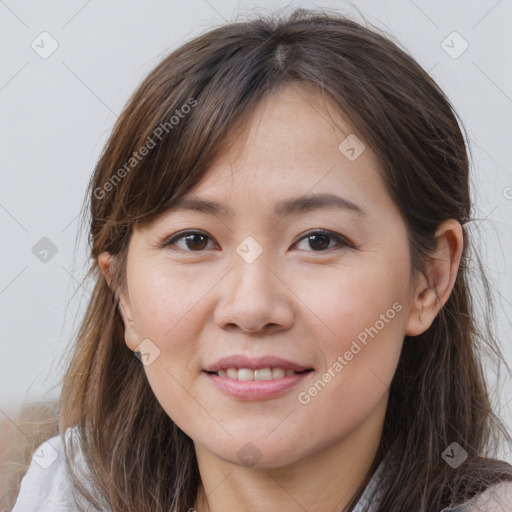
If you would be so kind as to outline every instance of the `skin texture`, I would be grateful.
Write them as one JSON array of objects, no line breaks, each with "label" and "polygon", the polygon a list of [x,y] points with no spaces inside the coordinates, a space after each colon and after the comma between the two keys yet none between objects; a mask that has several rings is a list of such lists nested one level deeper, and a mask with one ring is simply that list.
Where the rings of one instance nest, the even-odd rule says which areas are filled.
[{"label": "skin texture", "polygon": [[[351,131],[335,128],[330,117],[346,128],[342,117],[316,91],[296,84],[285,87],[260,105],[248,126],[247,136],[213,163],[208,174],[190,195],[221,202],[235,210],[232,218],[193,211],[169,211],[148,227],[135,228],[128,248],[126,289],[119,295],[127,345],[132,351],[148,338],[161,352],[144,371],[160,404],[177,425],[194,441],[202,482],[196,505],[198,511],[246,510],[319,511],[342,510],[361,483],[376,453],[382,431],[390,383],[395,371],[405,335],[416,336],[428,328],[453,289],[462,250],[462,227],[454,220],[445,221],[438,230],[438,252],[429,264],[429,274],[413,281],[405,223],[385,188],[374,153],[368,146],[356,160],[350,162],[337,147]],[[210,383],[202,369],[225,355],[276,355],[314,369],[298,387],[275,399],[244,401],[227,396]],[[349,210],[329,208],[283,217],[273,215],[274,204],[281,199],[331,192],[357,203],[367,213],[362,217]],[[394,304],[401,307],[361,349],[307,404],[300,403],[297,396],[312,386],[348,350],[358,335],[381,319]],[[252,236],[264,250],[256,260],[248,264],[235,250],[247,236]],[[174,248],[157,246],[176,232],[197,229],[208,238],[176,241]],[[254,466],[245,466],[236,453],[250,441],[262,456]],[[306,236],[320,229],[340,234],[355,246],[339,244],[334,237],[314,241]],[[110,255],[102,252],[98,260],[109,284]]]}]

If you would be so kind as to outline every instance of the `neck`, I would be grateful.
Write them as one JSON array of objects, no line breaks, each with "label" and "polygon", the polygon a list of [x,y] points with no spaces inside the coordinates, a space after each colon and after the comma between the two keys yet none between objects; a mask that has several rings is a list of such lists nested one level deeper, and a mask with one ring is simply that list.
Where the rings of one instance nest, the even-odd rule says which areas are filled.
[{"label": "neck", "polygon": [[377,454],[382,432],[387,400],[382,400],[367,419],[347,436],[333,443],[326,443],[323,449],[285,466],[269,468],[258,468],[241,466],[220,459],[204,448],[196,444],[196,452],[202,483],[199,490],[195,506],[196,512],[219,512],[227,510],[236,510],[240,512],[261,512],[271,510],[279,510],[283,512],[341,512],[349,504],[361,486],[368,483],[368,473]]}]

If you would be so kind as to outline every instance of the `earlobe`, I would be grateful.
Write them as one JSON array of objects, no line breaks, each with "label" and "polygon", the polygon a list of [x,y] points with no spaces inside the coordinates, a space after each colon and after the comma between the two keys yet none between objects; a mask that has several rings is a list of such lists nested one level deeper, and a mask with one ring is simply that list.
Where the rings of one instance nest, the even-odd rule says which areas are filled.
[{"label": "earlobe", "polygon": [[120,295],[118,303],[118,308],[122,317],[124,326],[124,335],[126,344],[130,350],[135,351],[140,344],[139,337],[137,333],[136,326],[135,322],[133,318],[130,306],[125,301],[124,295]]},{"label": "earlobe", "polygon": [[420,279],[413,299],[405,334],[409,336],[416,336],[426,331],[431,325],[437,315],[448,299],[453,289],[457,275],[463,248],[463,233],[462,226],[455,219],[449,219],[441,224],[436,233],[437,247],[435,252],[427,263],[427,275]]},{"label": "earlobe", "polygon": [[[133,352],[139,346],[140,342],[136,330],[135,322],[132,315],[131,306],[128,300],[121,291],[113,290],[115,293],[117,301],[117,306],[121,316],[124,326],[125,336],[125,343]],[[112,272],[111,268],[112,260],[112,256],[107,252],[102,252],[98,257],[98,263],[103,274],[110,288],[112,288]]]}]

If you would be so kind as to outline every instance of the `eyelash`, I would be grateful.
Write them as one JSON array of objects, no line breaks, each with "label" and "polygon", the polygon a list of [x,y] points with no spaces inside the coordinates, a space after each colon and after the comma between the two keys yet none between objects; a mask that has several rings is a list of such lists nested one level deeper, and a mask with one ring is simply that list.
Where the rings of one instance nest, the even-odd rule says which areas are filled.
[{"label": "eyelash", "polygon": [[[178,241],[190,235],[194,235],[196,234],[204,236],[212,240],[206,233],[200,231],[190,230],[176,234],[165,240],[159,245],[159,248],[167,248],[175,252],[182,252],[197,253],[204,252],[204,250],[195,251],[171,247]],[[341,248],[345,247],[354,249],[356,247],[351,242],[344,237],[336,233],[325,230],[315,230],[307,233],[294,244],[295,245],[305,239],[314,235],[326,235],[339,244]],[[306,251],[309,252],[317,252],[315,253],[327,252],[333,249],[332,247],[324,250],[318,250]]]}]

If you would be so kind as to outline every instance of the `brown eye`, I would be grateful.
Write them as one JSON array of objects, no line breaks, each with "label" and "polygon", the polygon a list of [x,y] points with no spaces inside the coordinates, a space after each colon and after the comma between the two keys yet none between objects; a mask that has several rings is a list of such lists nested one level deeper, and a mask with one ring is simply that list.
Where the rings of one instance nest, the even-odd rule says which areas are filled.
[{"label": "brown eye", "polygon": [[311,247],[315,250],[323,250],[328,248],[329,247],[330,239],[329,235],[323,234],[314,234],[308,236],[309,242]]},{"label": "brown eye", "polygon": [[[213,240],[209,236],[201,232],[195,231],[188,231],[177,234],[160,244],[161,249],[165,247],[177,252],[202,252],[208,248],[208,242]],[[297,244],[307,241],[309,247],[306,247],[305,250],[311,252],[324,252],[337,246],[341,249],[344,247],[354,248],[354,245],[342,236],[332,232],[326,231],[318,231],[318,230],[305,235]]]},{"label": "brown eye", "polygon": [[[168,247],[173,250],[181,250],[187,252],[199,252],[206,248],[209,240],[212,240],[208,236],[200,232],[190,231],[179,234],[164,242],[160,247]],[[179,247],[178,242],[182,241],[184,242]],[[175,249],[171,246],[175,246],[178,248]]]},{"label": "brown eye", "polygon": [[201,234],[190,234],[184,238],[186,246],[190,249],[196,250],[200,250],[205,248],[207,244],[207,237]]},{"label": "brown eye", "polygon": [[321,252],[331,248],[330,244],[333,240],[338,246],[354,247],[348,241],[339,235],[331,232],[323,231],[314,231],[316,232],[311,232],[302,238],[299,243],[303,241],[303,240],[307,240],[310,248],[315,252]]}]

